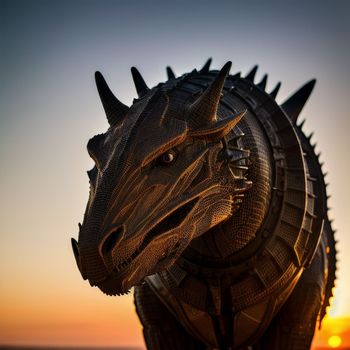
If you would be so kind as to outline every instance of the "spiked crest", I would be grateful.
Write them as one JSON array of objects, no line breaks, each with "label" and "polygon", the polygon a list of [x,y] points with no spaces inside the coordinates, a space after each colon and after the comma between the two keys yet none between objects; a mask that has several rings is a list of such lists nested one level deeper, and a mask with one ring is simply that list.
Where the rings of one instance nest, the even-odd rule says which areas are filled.
[{"label": "spiked crest", "polygon": [[287,100],[280,106],[295,124],[300,113],[308,99],[315,85],[316,81],[315,78],[307,83],[303,86],[297,91]]},{"label": "spiked crest", "polygon": [[274,89],[270,92],[270,96],[274,99],[275,99],[277,95],[280,88],[281,84],[282,83],[278,82]]},{"label": "spiked crest", "polygon": [[245,79],[249,81],[254,82],[254,80],[258,67],[256,64],[246,76]]},{"label": "spiked crest", "polygon": [[257,84],[257,85],[261,90],[265,90],[267,82],[267,74],[265,74],[260,83]]}]

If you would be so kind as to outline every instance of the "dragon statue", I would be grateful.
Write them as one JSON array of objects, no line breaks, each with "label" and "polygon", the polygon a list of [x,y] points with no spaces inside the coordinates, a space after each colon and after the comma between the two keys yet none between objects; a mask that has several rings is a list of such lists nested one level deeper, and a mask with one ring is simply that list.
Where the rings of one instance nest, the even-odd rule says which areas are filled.
[{"label": "dragon statue", "polygon": [[108,295],[120,295],[128,292],[133,286],[136,311],[142,324],[147,349],[157,350],[194,349],[283,349],[304,350],[310,348],[316,327],[325,315],[335,281],[336,255],[334,235],[328,216],[326,186],[321,164],[309,137],[305,135],[297,119],[315,84],[315,80],[308,82],[280,106],[275,100],[280,84],[270,93],[265,92],[267,75],[258,84],[254,82],[257,66],[244,77],[239,74],[230,75],[231,62],[226,63],[220,71],[210,69],[210,60],[201,68],[177,78],[171,68],[167,66],[168,80],[150,89],[136,68],[131,69],[138,96],[130,108],[118,100],[111,91],[100,72],[96,72],[96,84],[110,127],[106,132],[89,139],[87,149],[95,164],[88,174],[90,181],[90,194],[83,222],[79,227],[79,241],[72,239],[73,252],[82,277]]}]

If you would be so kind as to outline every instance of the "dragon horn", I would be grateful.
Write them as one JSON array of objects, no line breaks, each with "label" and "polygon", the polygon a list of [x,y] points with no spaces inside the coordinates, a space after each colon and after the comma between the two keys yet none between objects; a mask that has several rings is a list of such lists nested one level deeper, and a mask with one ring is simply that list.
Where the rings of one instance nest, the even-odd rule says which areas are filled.
[{"label": "dragon horn", "polygon": [[173,79],[177,78],[176,77],[175,74],[171,68],[172,67],[168,66],[166,68],[168,80]]},{"label": "dragon horn", "polygon": [[274,99],[275,99],[277,95],[281,85],[281,82],[278,82],[274,89],[270,92],[270,96]]},{"label": "dragon horn", "polygon": [[112,126],[121,120],[129,112],[129,107],[125,105],[116,98],[108,86],[102,74],[98,70],[95,74],[95,78],[96,84],[101,101],[107,117],[108,123]]},{"label": "dragon horn", "polygon": [[204,65],[200,70],[199,72],[202,73],[208,73],[209,71],[212,60],[212,58],[209,58]]},{"label": "dragon horn", "polygon": [[315,78],[304,85],[290,97],[280,106],[293,122],[295,124],[300,113],[308,99],[315,85],[316,81]]},{"label": "dragon horn", "polygon": [[131,71],[134,82],[138,96],[140,97],[146,93],[149,89],[139,71],[135,67],[131,67]]},{"label": "dragon horn", "polygon": [[251,82],[254,82],[254,80],[258,67],[258,65],[255,65],[251,70],[245,77],[245,79]]},{"label": "dragon horn", "polygon": [[229,60],[223,67],[220,71],[217,76],[214,80],[207,88],[198,99],[191,104],[188,109],[187,114],[187,119],[190,123],[193,129],[207,125],[211,125],[217,121],[217,117],[216,115],[219,103],[222,90],[227,76],[232,64]]},{"label": "dragon horn", "polygon": [[210,137],[220,139],[228,134],[240,121],[247,111],[248,110],[243,110],[243,111],[219,121],[218,121],[212,125],[199,128],[190,131],[190,136],[197,137]]}]

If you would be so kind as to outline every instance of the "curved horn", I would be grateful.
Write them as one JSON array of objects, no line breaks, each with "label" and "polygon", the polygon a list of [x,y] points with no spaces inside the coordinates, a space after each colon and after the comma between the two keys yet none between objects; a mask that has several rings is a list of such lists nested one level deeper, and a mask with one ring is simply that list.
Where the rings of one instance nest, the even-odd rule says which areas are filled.
[{"label": "curved horn", "polygon": [[168,80],[173,79],[177,78],[176,77],[173,71],[170,66],[167,66],[166,68]]},{"label": "curved horn", "polygon": [[197,137],[210,136],[208,137],[219,139],[227,135],[239,122],[245,114],[247,110],[238,113],[234,115],[232,115],[209,126],[205,126],[189,132],[190,136]]},{"label": "curved horn", "polygon": [[218,120],[216,115],[221,95],[222,90],[227,76],[230,70],[232,64],[229,60],[223,67],[220,71],[217,76],[214,80],[196,101],[189,106],[187,113],[187,119],[192,127],[192,129],[206,125],[214,123]]},{"label": "curved horn", "polygon": [[104,109],[107,117],[108,123],[112,126],[121,120],[129,112],[129,107],[125,105],[116,98],[108,86],[102,74],[98,70],[95,74],[95,79],[98,92]]},{"label": "curved horn", "polygon": [[131,71],[134,82],[138,96],[140,97],[144,95],[149,89],[139,71],[135,67],[131,67]]},{"label": "curved horn", "polygon": [[208,73],[209,71],[212,60],[212,58],[209,58],[204,65],[200,70],[199,72],[202,73]]},{"label": "curved horn", "polygon": [[315,78],[304,85],[280,106],[295,124],[301,111],[308,99],[315,85],[316,81]]}]

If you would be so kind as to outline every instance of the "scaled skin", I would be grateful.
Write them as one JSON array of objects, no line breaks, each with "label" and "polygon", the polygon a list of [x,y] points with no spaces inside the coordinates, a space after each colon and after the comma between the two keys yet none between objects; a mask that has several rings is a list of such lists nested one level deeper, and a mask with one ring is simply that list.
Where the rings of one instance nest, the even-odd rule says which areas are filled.
[{"label": "scaled skin", "polygon": [[[269,96],[264,92],[266,77],[255,87],[252,81],[256,68],[244,79],[233,75],[227,78],[231,65],[229,61],[217,74],[209,71],[209,62],[201,70],[179,78],[168,68],[169,81],[150,90],[135,67],[132,72],[139,97],[130,108],[124,105],[112,94],[100,73],[96,74],[97,86],[110,126],[105,134],[95,136],[88,142],[88,151],[95,162],[94,168],[88,172],[90,180],[90,196],[77,242],[72,240],[73,249],[82,277],[109,295],[121,295],[136,285],[136,305],[140,319],[144,326],[145,341],[149,349],[221,348],[230,349],[256,344],[257,348],[285,349],[287,341],[291,349],[307,349],[311,342],[317,315],[325,308],[333,282],[335,258],[330,262],[324,251],[333,251],[332,233],[323,203],[316,205],[311,217],[311,228],[307,226],[305,210],[300,207],[300,229],[294,228],[295,242],[280,248],[267,248],[275,236],[284,236],[277,231],[278,223],[269,224],[273,231],[270,242],[258,244],[261,228],[269,223],[270,208],[278,207],[278,200],[273,193],[271,177],[279,179],[279,174],[272,175],[279,160],[270,150],[273,145],[273,132],[279,133],[278,118],[285,121],[288,132],[283,138],[295,144],[301,174],[307,174],[303,164],[308,161],[309,172],[323,178],[317,160],[303,160],[303,153],[308,152],[314,156],[309,144],[298,146],[297,129],[302,141],[306,139],[300,130],[293,126],[314,85],[305,86],[283,105],[287,118],[274,102],[278,87]],[[250,100],[265,98],[271,105],[271,126],[259,126],[253,105],[241,103],[244,93],[238,100],[234,93],[234,81],[253,90]],[[301,320],[293,316],[289,305],[294,299],[305,308],[309,326],[304,332],[281,336],[272,319],[282,307],[280,324],[291,321],[291,328],[299,329]],[[270,272],[271,278],[265,280],[262,269],[265,259],[260,263],[245,251],[255,251],[258,258],[265,250],[270,252],[280,266]],[[297,205],[307,205],[307,199],[314,206],[314,191],[325,192],[324,188],[310,185],[306,181],[299,191],[306,192]],[[251,295],[237,299],[237,293],[233,293],[232,301],[228,296],[238,283],[246,281]],[[240,315],[243,311],[261,318],[260,325],[245,326]],[[248,264],[245,270],[239,270],[239,257],[245,255],[258,266],[254,269]],[[303,283],[310,286],[311,294],[300,301],[300,289]],[[255,287],[254,281],[250,282],[251,270],[263,285]],[[293,162],[293,154],[283,150],[286,163]],[[278,254],[290,257],[290,262],[278,261]],[[246,335],[238,336],[239,326],[249,330]],[[304,239],[302,234],[309,231],[314,235],[311,239]],[[208,266],[214,272],[215,281],[207,273]],[[162,332],[165,323],[173,332]],[[286,204],[278,208],[287,217],[292,214],[283,212]],[[332,271],[328,276],[324,274],[327,265]],[[224,88],[226,96],[224,105],[221,98]],[[228,310],[235,310],[230,317],[226,317]],[[196,302],[196,293],[204,296]],[[322,296],[327,293],[322,309]],[[289,173],[289,185],[294,175]],[[306,265],[311,265],[310,269],[303,272]],[[197,313],[195,324],[190,322]],[[321,228],[325,219],[327,229]],[[149,312],[160,317],[149,317]],[[212,296],[206,302],[206,294]],[[287,201],[288,190],[283,200]],[[147,303],[153,307],[147,310]]]}]

